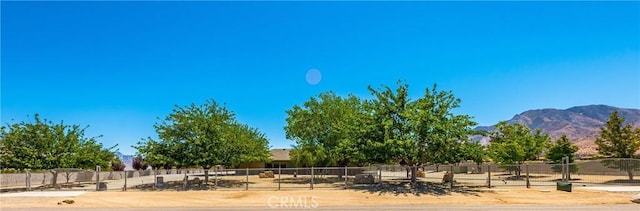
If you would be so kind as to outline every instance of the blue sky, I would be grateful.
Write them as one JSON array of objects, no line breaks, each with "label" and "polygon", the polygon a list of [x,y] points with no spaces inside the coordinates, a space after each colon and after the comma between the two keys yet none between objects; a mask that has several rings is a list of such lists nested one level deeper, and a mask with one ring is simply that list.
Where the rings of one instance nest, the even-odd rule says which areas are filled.
[{"label": "blue sky", "polygon": [[[529,109],[550,108],[566,108],[579,105],[602,104],[630,108],[640,108],[640,2],[417,2],[392,3],[386,2],[20,2],[3,2],[1,6],[1,120],[3,124],[29,120],[35,112],[50,120],[90,126],[86,131],[89,136],[104,135],[99,140],[108,146],[119,144],[120,151],[126,154],[136,153],[130,146],[142,138],[156,135],[152,124],[170,113],[175,105],[202,104],[208,99],[214,99],[236,112],[238,119],[266,133],[273,147],[287,147],[294,143],[285,139],[286,110],[322,92],[332,90],[341,95],[351,93],[368,98],[367,85],[393,84],[399,79],[408,81],[412,98],[417,98],[435,82],[442,90],[452,90],[462,101],[462,107],[454,112],[471,115],[482,125],[491,125]],[[304,75],[311,69],[318,69],[322,77],[316,85],[308,84]]]}]

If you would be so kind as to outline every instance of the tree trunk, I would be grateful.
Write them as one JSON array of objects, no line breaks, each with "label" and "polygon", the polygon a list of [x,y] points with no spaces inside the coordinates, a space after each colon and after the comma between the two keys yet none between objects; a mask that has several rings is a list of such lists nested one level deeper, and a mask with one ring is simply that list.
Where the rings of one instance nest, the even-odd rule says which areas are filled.
[{"label": "tree trunk", "polygon": [[55,171],[51,171],[52,175],[53,173],[52,182],[52,186],[57,189],[57,180],[58,172],[54,170]]},{"label": "tree trunk", "polygon": [[68,184],[70,179],[71,173],[72,172],[66,171],[65,174],[66,180],[66,184]]},{"label": "tree trunk", "polygon": [[208,172],[209,174],[209,169],[204,169],[205,176],[205,180],[204,185],[207,186],[208,182],[209,175]]},{"label": "tree trunk", "polygon": [[410,171],[409,167],[405,167],[406,173],[406,177],[409,178],[410,176]]},{"label": "tree trunk", "polygon": [[417,175],[416,168],[417,170],[416,166],[411,166],[411,182],[414,187],[416,183],[416,177]]},{"label": "tree trunk", "polygon": [[633,170],[630,168],[629,167],[627,171],[630,182],[631,181],[635,180],[633,178],[634,174],[633,176]]}]

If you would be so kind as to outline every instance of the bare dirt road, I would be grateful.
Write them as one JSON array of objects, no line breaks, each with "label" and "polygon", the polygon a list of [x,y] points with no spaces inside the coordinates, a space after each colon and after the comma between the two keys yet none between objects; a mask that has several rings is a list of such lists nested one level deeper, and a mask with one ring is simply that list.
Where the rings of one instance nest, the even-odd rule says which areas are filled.
[{"label": "bare dirt road", "polygon": [[55,208],[4,208],[3,211],[42,211],[63,210],[67,211],[71,210],[78,211],[136,211],[141,210],[158,211],[162,210],[173,211],[208,211],[231,210],[313,210],[334,211],[338,210],[353,211],[367,210],[368,211],[377,211],[400,210],[405,211],[409,210],[432,211],[442,211],[446,210],[463,211],[552,211],[601,211],[605,210],[624,211],[638,211],[638,205],[399,205],[393,206],[377,205],[375,206],[329,206],[313,208],[274,208],[246,207],[220,207],[198,208],[182,208],[176,207],[156,208],[158,207],[150,208],[65,208],[61,207]]},{"label": "bare dirt road", "polygon": [[[274,208],[305,208],[374,206],[378,205],[389,206],[405,206],[446,205],[450,206],[473,205],[543,205],[548,206],[559,205],[634,205],[630,200],[632,193],[617,193],[583,189],[575,189],[572,193],[559,191],[548,188],[530,189],[480,189],[463,192],[455,192],[450,195],[446,194],[422,194],[383,192],[371,192],[364,190],[307,190],[273,191],[198,191],[177,192],[173,191],[149,192],[139,191],[117,192],[90,192],[74,197],[0,197],[0,208],[124,208],[166,208],[170,207],[195,208],[235,207]],[[75,203],[58,205],[57,203],[69,198]]]}]

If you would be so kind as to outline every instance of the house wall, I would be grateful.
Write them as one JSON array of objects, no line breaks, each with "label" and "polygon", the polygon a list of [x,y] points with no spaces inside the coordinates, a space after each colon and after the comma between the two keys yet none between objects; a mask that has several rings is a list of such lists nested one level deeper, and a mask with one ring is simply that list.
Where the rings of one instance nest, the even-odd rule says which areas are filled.
[{"label": "house wall", "polygon": [[271,163],[267,163],[265,166],[265,168],[290,168],[295,167],[292,162],[288,161],[272,161]]},{"label": "house wall", "polygon": [[265,163],[263,162],[253,162],[249,163],[241,163],[238,167],[239,169],[248,168],[265,168]]}]

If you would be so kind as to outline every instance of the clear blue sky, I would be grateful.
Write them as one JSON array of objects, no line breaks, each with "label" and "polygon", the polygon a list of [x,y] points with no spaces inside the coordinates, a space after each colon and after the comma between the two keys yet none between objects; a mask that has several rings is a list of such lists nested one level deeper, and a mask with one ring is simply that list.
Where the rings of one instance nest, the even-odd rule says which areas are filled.
[{"label": "clear blue sky", "polygon": [[[294,143],[284,138],[285,110],[322,92],[332,90],[341,95],[351,93],[368,98],[367,85],[393,84],[398,78],[410,83],[411,96],[418,97],[435,82],[444,90],[452,90],[462,101],[462,107],[455,112],[472,115],[482,125],[491,125],[529,109],[550,108],[566,108],[579,105],[602,104],[630,108],[640,108],[640,2],[492,2],[488,3],[450,2],[414,2],[396,3],[374,2],[129,2],[1,2],[1,120],[3,124],[29,120],[35,112],[50,120],[89,126],[87,136],[104,135],[99,140],[107,145],[119,144],[120,151],[126,154],[136,153],[130,146],[145,136],[156,137],[153,124],[170,113],[174,105],[200,104],[212,98],[236,112],[238,119],[266,133],[273,147],[287,147]],[[308,84],[304,75],[313,68],[321,71],[321,80],[315,85]]]}]

